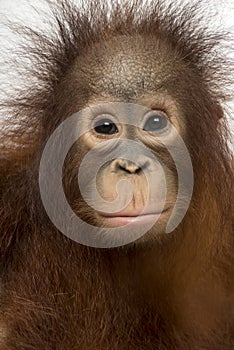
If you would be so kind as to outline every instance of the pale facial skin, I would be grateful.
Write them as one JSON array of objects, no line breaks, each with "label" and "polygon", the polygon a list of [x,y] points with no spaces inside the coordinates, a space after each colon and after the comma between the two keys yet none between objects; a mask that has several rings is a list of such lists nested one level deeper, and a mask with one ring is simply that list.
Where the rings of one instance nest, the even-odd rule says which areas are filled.
[{"label": "pale facial skin", "polygon": [[[176,173],[174,173],[174,165],[165,145],[172,145],[176,138],[175,128],[166,113],[159,109],[153,110],[137,104],[121,103],[106,103],[90,107],[82,116],[78,124],[78,129],[83,131],[78,143],[78,152],[82,162],[87,154],[93,152],[86,164],[81,163],[81,167],[86,167],[81,177],[79,185],[82,189],[82,195],[90,207],[94,224],[103,227],[114,227],[129,225],[130,229],[136,226],[157,222],[154,226],[154,234],[163,233],[167,221],[172,211],[177,195]],[[80,215],[78,207],[76,215]]]}]

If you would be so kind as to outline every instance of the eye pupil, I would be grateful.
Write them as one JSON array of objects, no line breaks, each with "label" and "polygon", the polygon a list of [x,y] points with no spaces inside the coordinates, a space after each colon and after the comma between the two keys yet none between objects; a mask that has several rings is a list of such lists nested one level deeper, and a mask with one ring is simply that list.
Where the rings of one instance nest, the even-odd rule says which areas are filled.
[{"label": "eye pupil", "polygon": [[156,114],[148,118],[148,119],[145,124],[143,129],[150,132],[157,131],[164,129],[167,125],[167,119],[165,117]]},{"label": "eye pupil", "polygon": [[111,121],[107,119],[104,119],[99,121],[95,124],[94,129],[96,133],[110,135],[114,134],[118,132],[118,129],[116,125]]}]

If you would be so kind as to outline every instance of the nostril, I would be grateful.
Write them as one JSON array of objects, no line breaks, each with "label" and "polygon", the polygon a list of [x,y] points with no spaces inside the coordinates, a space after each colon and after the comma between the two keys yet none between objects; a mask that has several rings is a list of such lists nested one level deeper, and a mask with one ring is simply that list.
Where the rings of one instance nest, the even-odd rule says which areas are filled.
[{"label": "nostril", "polygon": [[137,172],[138,170],[139,172],[139,166],[131,161],[123,159],[122,158],[119,162],[119,168],[124,171],[130,174],[133,174]]},{"label": "nostril", "polygon": [[141,168],[143,167],[138,167],[135,172],[137,174],[141,173],[143,169]]},{"label": "nostril", "polygon": [[130,174],[132,174],[141,172],[141,168],[140,168],[137,166],[133,167],[133,166],[130,167],[126,166],[126,167],[119,165],[119,169]]},{"label": "nostril", "polygon": [[149,163],[148,161],[141,162],[136,164],[137,163],[132,162],[132,161],[121,158],[119,159],[115,159],[111,165],[111,168],[112,172],[124,172],[130,174],[139,174],[145,169],[148,167]]}]

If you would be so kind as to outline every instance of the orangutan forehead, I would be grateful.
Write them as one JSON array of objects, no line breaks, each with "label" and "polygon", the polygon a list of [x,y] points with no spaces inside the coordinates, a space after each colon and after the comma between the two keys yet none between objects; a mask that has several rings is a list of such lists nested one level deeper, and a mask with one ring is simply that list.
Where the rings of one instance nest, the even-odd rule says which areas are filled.
[{"label": "orangutan forehead", "polygon": [[91,77],[89,83],[92,89],[98,93],[103,93],[107,92],[111,95],[130,98],[142,94],[146,91],[157,90],[162,87],[168,79],[172,78],[173,72],[173,63],[175,60],[168,49],[168,54],[162,50],[160,41],[155,38],[145,40],[142,36],[129,37],[125,36],[120,36],[114,38],[111,42],[107,41],[101,44],[98,43],[91,47],[84,56],[83,62],[79,61],[77,69],[79,70],[80,63],[83,71]]}]

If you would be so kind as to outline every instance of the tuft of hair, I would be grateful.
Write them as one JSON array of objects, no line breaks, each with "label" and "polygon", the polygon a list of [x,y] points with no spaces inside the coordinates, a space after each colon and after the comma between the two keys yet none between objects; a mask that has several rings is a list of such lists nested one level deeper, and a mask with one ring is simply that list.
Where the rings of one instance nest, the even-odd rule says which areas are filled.
[{"label": "tuft of hair", "polygon": [[[37,10],[45,17],[44,21],[48,26],[48,31],[42,31],[12,23],[7,24],[10,28],[22,41],[14,53],[9,52],[8,64],[12,63],[11,69],[16,71],[21,81],[15,89],[8,88],[6,98],[2,98],[0,105],[3,114],[10,115],[19,125],[22,118],[24,122],[22,129],[25,135],[25,122],[29,116],[31,128],[35,133],[33,121],[37,126],[48,107],[52,105],[54,91],[76,59],[81,56],[86,48],[91,46],[96,42],[104,42],[117,35],[131,36],[136,34],[153,35],[164,40],[177,54],[180,60],[186,63],[207,85],[212,95],[221,102],[225,102],[232,97],[227,88],[231,83],[230,71],[231,63],[222,52],[221,47],[231,46],[229,34],[222,32],[213,32],[204,25],[204,16],[205,2],[200,0],[195,1],[192,5],[185,5],[181,2],[160,0],[143,2],[136,0],[130,1],[124,0],[120,1],[116,0],[111,2],[94,0],[88,1],[83,0],[79,6],[70,0],[41,0],[49,7],[49,11]],[[17,144],[21,138],[18,128],[17,136],[13,133],[8,134]],[[32,117],[36,114],[36,120]],[[23,144],[25,148],[25,136]]]}]

